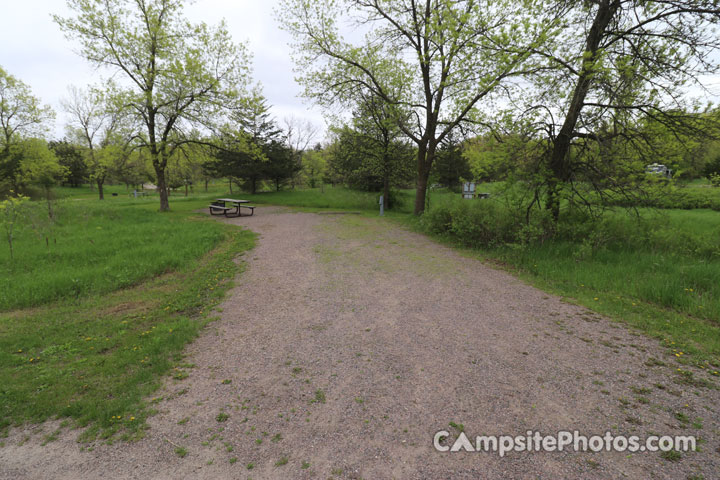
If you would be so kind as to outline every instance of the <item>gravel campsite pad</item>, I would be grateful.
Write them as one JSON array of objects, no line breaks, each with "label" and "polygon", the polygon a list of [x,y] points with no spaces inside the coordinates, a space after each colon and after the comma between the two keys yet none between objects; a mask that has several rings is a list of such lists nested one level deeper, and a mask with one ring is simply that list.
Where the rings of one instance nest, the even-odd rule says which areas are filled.
[{"label": "gravel campsite pad", "polygon": [[[222,220],[250,228],[259,234],[257,247],[246,255],[247,269],[220,309],[219,316],[187,350],[188,378],[167,380],[145,438],[135,443],[76,443],[80,432],[72,429],[43,447],[43,436],[57,427],[52,423],[13,430],[0,451],[0,478],[257,478],[439,479],[444,478],[598,478],[719,478],[719,391],[696,382],[684,382],[677,365],[658,342],[530,286],[513,277],[385,220],[356,215],[299,213],[266,207],[253,216]],[[647,453],[511,452],[502,459],[495,453],[439,452],[433,446],[433,435],[443,429],[451,433],[451,442],[463,429],[472,440],[478,435],[524,435],[529,430],[551,435],[561,430],[578,430],[585,435],[700,435],[700,450],[675,456]]]}]

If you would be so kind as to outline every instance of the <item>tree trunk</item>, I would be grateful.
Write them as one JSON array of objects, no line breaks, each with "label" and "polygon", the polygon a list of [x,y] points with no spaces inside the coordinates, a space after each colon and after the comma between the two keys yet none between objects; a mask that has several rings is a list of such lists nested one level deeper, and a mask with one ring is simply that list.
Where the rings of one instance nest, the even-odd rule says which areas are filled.
[{"label": "tree trunk", "polygon": [[230,177],[229,182],[229,192],[232,196],[233,191],[232,190],[232,180]]},{"label": "tree trunk", "polygon": [[162,212],[170,210],[169,203],[169,193],[167,187],[165,175],[165,170],[159,166],[155,166],[155,168],[157,179],[157,186],[160,197],[160,211]]},{"label": "tree trunk", "polygon": [[416,194],[414,210],[413,214],[418,215],[424,213],[429,172],[424,171],[418,173],[418,176],[416,184]]},{"label": "tree trunk", "polygon": [[207,194],[208,189],[208,185],[209,181],[207,178],[204,181],[204,187],[205,187],[204,189]]},{"label": "tree trunk", "polygon": [[96,181],[99,195],[99,200],[104,200],[104,192],[103,188],[104,178],[100,179],[99,177]]},{"label": "tree trunk", "polygon": [[426,144],[426,146],[421,145],[418,149],[417,159],[418,167],[418,174],[416,186],[416,195],[414,209],[414,214],[417,215],[424,213],[426,200],[427,188],[430,171],[434,157],[435,146],[431,144]]},{"label": "tree trunk", "polygon": [[586,41],[586,49],[587,59],[583,62],[566,116],[562,126],[557,136],[553,142],[553,148],[549,158],[549,166],[552,177],[548,179],[548,190],[546,204],[546,208],[550,210],[555,221],[559,220],[560,206],[560,191],[563,184],[569,180],[572,174],[572,167],[568,159],[576,126],[595,75],[596,62],[599,57],[599,49],[606,29],[620,7],[621,0],[604,0],[599,3],[596,15]]},{"label": "tree trunk", "polygon": [[185,197],[188,197],[188,184],[186,181],[185,186]]},{"label": "tree trunk", "polygon": [[390,205],[389,206],[390,184],[389,179],[390,175],[389,160],[386,154],[384,159],[384,163],[383,188],[383,202],[386,209],[388,209]]},{"label": "tree trunk", "polygon": [[551,214],[554,220],[558,222],[560,211],[560,190],[558,182],[555,177],[548,180],[548,187],[546,201],[546,208]]}]

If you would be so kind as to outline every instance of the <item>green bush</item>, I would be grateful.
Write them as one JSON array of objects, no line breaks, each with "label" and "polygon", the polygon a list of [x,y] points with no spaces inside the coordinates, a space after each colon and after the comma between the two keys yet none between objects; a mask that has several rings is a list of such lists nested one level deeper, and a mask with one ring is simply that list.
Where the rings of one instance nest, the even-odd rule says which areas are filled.
[{"label": "green bush", "polygon": [[[523,247],[540,244],[551,238],[556,241],[570,242],[574,247],[573,255],[578,261],[591,257],[601,250],[614,251],[639,251],[698,257],[707,259],[720,258],[720,229],[708,224],[706,229],[692,217],[706,218],[700,209],[696,215],[685,212],[684,216],[679,211],[670,218],[667,210],[655,212],[644,210],[641,217],[622,210],[607,210],[599,219],[581,211],[564,212],[559,222],[555,224],[545,209],[533,209],[528,222],[525,210],[515,209],[497,201],[489,200],[473,200],[447,199],[433,206],[421,219],[422,228],[432,234],[439,234],[452,238],[469,247],[483,248],[504,246]],[[710,215],[717,215],[706,211]]]},{"label": "green bush", "polygon": [[708,178],[713,186],[716,187],[720,187],[720,173],[713,173],[708,176]]},{"label": "green bush", "polygon": [[552,223],[545,211],[535,211],[528,222],[523,211],[513,209],[501,203],[491,200],[473,200],[451,199],[434,206],[423,216],[422,221],[423,228],[432,233],[450,236],[471,247],[490,247],[508,244],[526,245],[540,241],[550,236],[553,229]]}]

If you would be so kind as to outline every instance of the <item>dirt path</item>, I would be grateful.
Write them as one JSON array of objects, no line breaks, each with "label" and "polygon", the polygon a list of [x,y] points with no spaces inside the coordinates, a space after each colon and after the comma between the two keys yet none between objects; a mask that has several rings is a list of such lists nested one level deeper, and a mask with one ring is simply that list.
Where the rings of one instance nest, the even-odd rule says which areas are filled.
[{"label": "dirt path", "polygon": [[[510,276],[385,221],[350,215],[320,215],[263,208],[254,216],[227,221],[248,226],[260,234],[258,246],[248,257],[248,268],[223,306],[221,316],[188,350],[188,361],[196,364],[185,381],[169,381],[146,438],[135,444],[96,445],[91,452],[75,442],[75,431],[43,447],[41,434],[21,443],[26,432],[15,431],[0,450],[0,478],[320,478],[384,479],[497,478],[706,478],[720,477],[718,391],[676,383],[676,368],[656,342],[527,285]],[[438,429],[458,433],[449,423],[462,424],[468,435],[524,435],[528,429],[551,435],[560,430],[578,430],[584,434],[701,435],[701,452],[683,454],[679,461],[668,461],[656,453],[511,453],[503,459],[492,453],[440,453],[431,444]],[[181,459],[174,452],[179,445],[189,453]],[[670,366],[652,366],[652,358],[664,360]]]}]

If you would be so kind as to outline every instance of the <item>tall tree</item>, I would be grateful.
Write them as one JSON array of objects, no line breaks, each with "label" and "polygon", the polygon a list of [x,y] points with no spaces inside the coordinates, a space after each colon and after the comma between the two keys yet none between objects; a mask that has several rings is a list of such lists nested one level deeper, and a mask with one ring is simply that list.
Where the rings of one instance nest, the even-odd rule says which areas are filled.
[{"label": "tall tree", "polygon": [[[238,126],[243,136],[252,148],[245,148],[242,143],[234,140],[229,143],[234,147],[228,151],[219,153],[216,161],[227,164],[221,168],[230,173],[232,178],[242,179],[252,192],[256,193],[259,182],[263,180],[271,180],[275,185],[276,191],[280,189],[282,183],[296,174],[301,168],[294,158],[293,151],[286,143],[287,138],[272,116],[266,99],[262,94],[260,90],[256,88],[253,92],[252,100],[235,110],[230,120]],[[234,137],[226,135],[225,139]]]},{"label": "tall tree", "polygon": [[104,184],[111,170],[116,156],[121,154],[129,140],[128,131],[123,132],[123,121],[126,114],[113,103],[111,90],[105,91],[92,87],[84,90],[71,86],[69,90],[70,97],[62,101],[64,109],[70,114],[70,121],[68,125],[68,133],[84,145],[87,153],[87,159],[86,163],[90,173],[91,179],[96,184],[100,201],[104,199]]},{"label": "tall tree", "polygon": [[280,191],[281,186],[288,180],[293,178],[301,169],[301,165],[296,162],[293,150],[282,141],[277,139],[274,139],[264,145],[263,149],[267,159],[265,166],[265,176],[274,183],[276,191]]},{"label": "tall tree", "polygon": [[55,115],[54,111],[47,105],[43,106],[38,98],[33,95],[29,86],[13,76],[0,67],[0,127],[2,131],[0,135],[0,180],[8,180],[17,193],[18,188],[20,157],[11,154],[11,148],[25,137],[38,136],[43,136],[49,121],[53,119]]},{"label": "tall tree", "polygon": [[[690,84],[702,86],[699,81],[702,75],[718,72],[717,56],[710,54],[720,46],[720,40],[715,29],[720,22],[720,6],[715,0],[598,0],[591,2],[558,0],[558,10],[566,11],[563,31],[557,42],[544,44],[533,52],[546,59],[546,68],[540,76],[535,77],[537,90],[523,96],[531,102],[519,110],[530,112],[548,140],[549,149],[546,155],[546,207],[559,218],[562,192],[581,195],[578,189],[590,182],[598,192],[610,189],[626,195],[626,187],[636,185],[634,180],[624,181],[612,171],[629,172],[643,167],[619,168],[617,160],[623,157],[617,147],[632,148],[636,154],[646,148],[652,140],[641,127],[649,121],[663,125],[671,131],[685,133],[688,139],[705,131],[703,116],[682,113],[693,107],[685,94]],[[612,156],[602,152],[613,152]]]},{"label": "tall tree", "polygon": [[151,169],[147,162],[148,158],[145,152],[141,149],[124,148],[114,158],[110,166],[112,178],[125,184],[128,191],[131,186],[138,186],[152,179]]},{"label": "tall tree", "polygon": [[437,160],[433,171],[439,183],[453,189],[458,189],[462,180],[469,180],[473,177],[468,160],[463,153],[463,145],[456,140],[453,136],[448,136],[446,141],[438,148]]},{"label": "tall tree", "polygon": [[17,145],[13,145],[13,149],[17,149],[22,152],[18,156],[22,159],[20,163],[20,176],[23,183],[35,185],[41,188],[45,197],[49,218],[54,221],[55,215],[53,204],[53,196],[51,192],[52,187],[63,181],[67,175],[67,169],[59,163],[54,153],[49,149],[47,143],[43,140],[34,138],[24,140]]},{"label": "tall tree", "polygon": [[80,186],[88,179],[88,171],[84,156],[83,148],[65,139],[58,141],[52,141],[48,143],[48,146],[58,159],[59,164],[67,169],[67,173],[66,182],[72,187],[76,188]]},{"label": "tall tree", "polygon": [[412,165],[414,150],[397,126],[394,118],[389,112],[391,108],[380,99],[373,97],[365,97],[360,93],[359,102],[354,110],[351,125],[332,130],[336,138],[329,149],[328,168],[332,174],[339,174],[350,187],[371,190],[381,190],[388,206],[391,198],[391,188],[400,184],[406,185],[414,178]]},{"label": "tall tree", "polygon": [[156,176],[160,199],[160,211],[169,210],[166,170],[168,162],[178,147],[193,140],[186,135],[193,127],[207,126],[221,119],[224,108],[236,104],[250,80],[249,57],[244,45],[234,43],[224,23],[213,28],[203,23],[192,24],[183,18],[183,2],[179,0],[67,0],[67,4],[74,12],[76,16],[66,18],[55,16],[55,20],[68,37],[80,42],[82,55],[93,64],[109,68],[113,73],[123,75],[130,86],[122,92],[121,103],[130,110],[141,130],[136,140],[148,150]]},{"label": "tall tree", "polygon": [[244,131],[232,130],[228,128],[223,133],[215,142],[214,159],[205,166],[205,170],[216,176],[229,178],[231,183],[239,179],[247,186],[252,194],[256,194],[258,183],[265,177],[265,164],[267,160],[261,146],[257,145],[251,135]]},{"label": "tall tree", "polygon": [[374,160],[375,169],[382,180],[382,190],[386,205],[389,205],[391,183],[394,173],[398,176],[402,175],[404,159],[401,150],[398,146],[402,133],[394,121],[393,107],[377,96],[368,96],[360,95],[360,99],[355,112],[353,121],[354,125],[371,147],[368,157]]},{"label": "tall tree", "polygon": [[306,178],[307,185],[311,188],[315,188],[320,186],[321,190],[324,186],[324,182],[327,165],[327,159],[322,147],[319,143],[314,148],[304,153],[302,161],[303,165],[303,172]]},{"label": "tall tree", "polygon": [[302,172],[302,158],[303,154],[317,137],[319,129],[309,119],[303,119],[293,116],[284,117],[283,123],[286,141],[291,150],[295,164],[294,168],[295,172],[291,178],[292,186],[294,189],[298,173]]},{"label": "tall tree", "polygon": [[[284,0],[281,19],[285,28],[294,36],[296,61],[301,72],[300,81],[306,86],[305,95],[320,104],[329,106],[353,101],[359,87],[392,106],[400,129],[417,145],[417,188],[414,212],[418,215],[424,211],[427,182],[439,144],[462,123],[480,120],[479,108],[512,84],[512,79],[522,75],[532,66],[527,64],[532,52],[546,42],[555,29],[557,11],[546,6],[544,1],[463,0]],[[339,25],[343,21],[367,33],[363,44],[352,43],[341,36]]]}]

